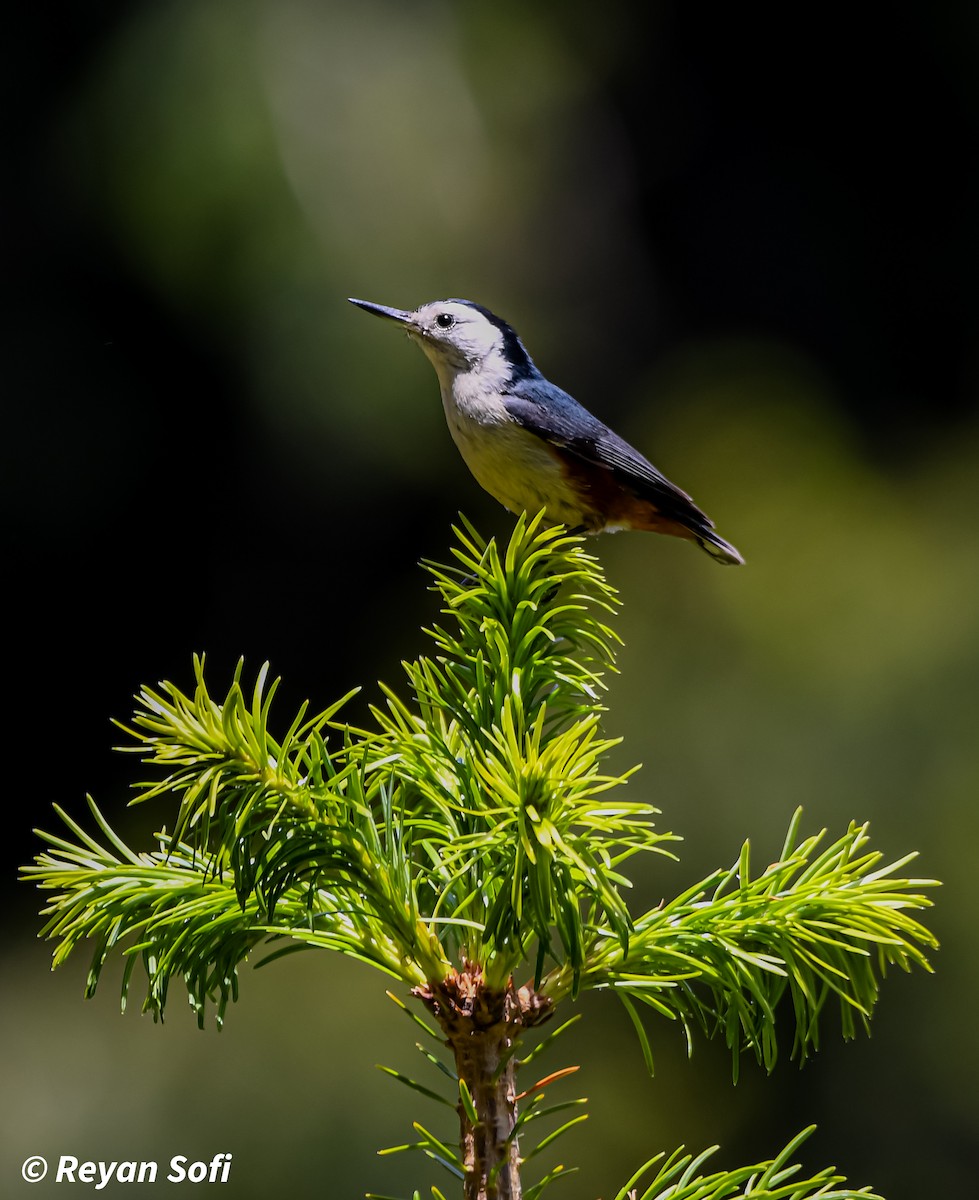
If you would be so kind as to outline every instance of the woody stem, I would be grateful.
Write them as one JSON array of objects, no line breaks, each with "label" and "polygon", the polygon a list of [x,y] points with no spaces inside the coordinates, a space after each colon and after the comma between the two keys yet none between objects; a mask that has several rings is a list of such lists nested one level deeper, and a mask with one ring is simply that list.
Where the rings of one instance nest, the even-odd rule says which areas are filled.
[{"label": "woody stem", "polygon": [[[465,1200],[522,1200],[518,1140],[515,1133],[518,1111],[516,1085],[516,1047],[522,1030],[550,1016],[551,1001],[524,988],[492,989],[485,985],[478,965],[467,963],[462,972],[453,972],[439,983],[414,990],[437,1018],[452,1051],[460,1084],[460,1144]],[[462,1083],[468,1090],[471,1106],[462,1095]]]}]

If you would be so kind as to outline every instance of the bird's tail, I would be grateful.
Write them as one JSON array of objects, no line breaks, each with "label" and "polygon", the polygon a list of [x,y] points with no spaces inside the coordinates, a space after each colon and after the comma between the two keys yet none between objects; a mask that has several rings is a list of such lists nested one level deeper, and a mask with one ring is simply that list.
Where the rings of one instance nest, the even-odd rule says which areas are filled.
[{"label": "bird's tail", "polygon": [[709,554],[714,560],[723,565],[744,565],[745,560],[737,549],[711,530],[697,531],[696,539],[701,548]]}]

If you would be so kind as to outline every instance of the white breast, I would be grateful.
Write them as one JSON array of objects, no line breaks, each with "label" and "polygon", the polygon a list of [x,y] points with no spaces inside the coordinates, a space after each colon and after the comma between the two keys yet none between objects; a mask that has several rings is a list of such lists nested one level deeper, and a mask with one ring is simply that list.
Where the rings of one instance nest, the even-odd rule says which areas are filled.
[{"label": "white breast", "polygon": [[496,389],[487,389],[485,379],[474,380],[468,373],[460,373],[444,383],[440,380],[443,405],[450,432],[464,460],[478,483],[510,511],[535,513],[546,506],[550,520],[576,526],[581,522],[581,507],[574,493],[567,483],[553,454],[539,437],[522,429],[508,413]]}]

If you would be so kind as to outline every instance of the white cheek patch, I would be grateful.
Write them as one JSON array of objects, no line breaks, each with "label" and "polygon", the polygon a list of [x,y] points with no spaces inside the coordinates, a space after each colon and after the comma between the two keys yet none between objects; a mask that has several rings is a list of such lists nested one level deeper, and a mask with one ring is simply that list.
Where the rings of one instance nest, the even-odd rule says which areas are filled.
[{"label": "white cheek patch", "polygon": [[472,372],[472,384],[485,392],[490,392],[498,396],[510,382],[512,372],[512,368],[502,353],[502,345],[496,349],[486,354]]}]

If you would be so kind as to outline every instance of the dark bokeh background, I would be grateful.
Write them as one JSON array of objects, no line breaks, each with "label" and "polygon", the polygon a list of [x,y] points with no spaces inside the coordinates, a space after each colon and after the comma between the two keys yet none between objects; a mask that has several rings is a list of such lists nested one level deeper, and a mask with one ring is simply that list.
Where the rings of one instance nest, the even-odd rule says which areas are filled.
[{"label": "dark bokeh background", "polygon": [[721,1045],[699,1044],[689,1064],[673,1027],[652,1027],[659,1073],[646,1079],[632,1032],[613,1002],[591,996],[559,1062],[580,1061],[593,1117],[561,1155],[584,1169],[564,1195],[609,1197],[656,1150],[721,1142],[727,1164],[767,1156],[810,1121],[820,1129],[803,1154],[895,1199],[971,1193],[977,1161],[975,991],[979,439],[978,22],[973,4],[904,3],[881,10],[567,3],[553,6],[190,0],[147,3],[119,0],[58,13],[25,4],[7,13],[4,374],[8,738],[1,1191],[20,1196],[19,1162],[30,1153],[100,1159],[235,1156],[228,1195],[346,1196],[424,1186],[424,1165],[372,1155],[438,1118],[371,1068],[377,1060],[414,1072],[411,1033],[367,968],[308,954],[245,975],[225,1032],[199,1032],[175,995],[166,1027],[117,1011],[112,981],[86,1006],[81,958],[51,978],[29,889],[12,881],[56,801],[79,813],[86,790],[136,839],[167,815],[125,808],[133,761],[110,750],[136,687],[165,677],[190,685],[192,651],[206,651],[216,692],[240,655],[282,674],[282,726],[303,697],[322,707],[354,684],[397,679],[435,609],[416,560],[446,556],[449,524],[460,507],[489,533],[512,523],[470,480],[446,434],[431,368],[400,337],[345,304],[348,294],[406,307],[443,295],[472,296],[511,319],[542,366],[694,494],[750,560],[743,572],[723,572],[685,545],[640,536],[603,539],[598,549],[624,600],[622,670],[611,691],[608,731],[626,736],[620,763],[646,763],[633,785],[686,840],[681,865],[649,868],[636,902],[649,903],[735,856],[746,835],[763,863],[801,802],[808,830],[870,818],[875,842],[891,857],[920,848],[918,871],[947,881],[931,921],[944,942],[935,977],[888,977],[872,1038],[842,1046],[830,1020],[821,1055],[801,1072],[785,1059],[770,1079],[749,1065],[735,1090]]}]

